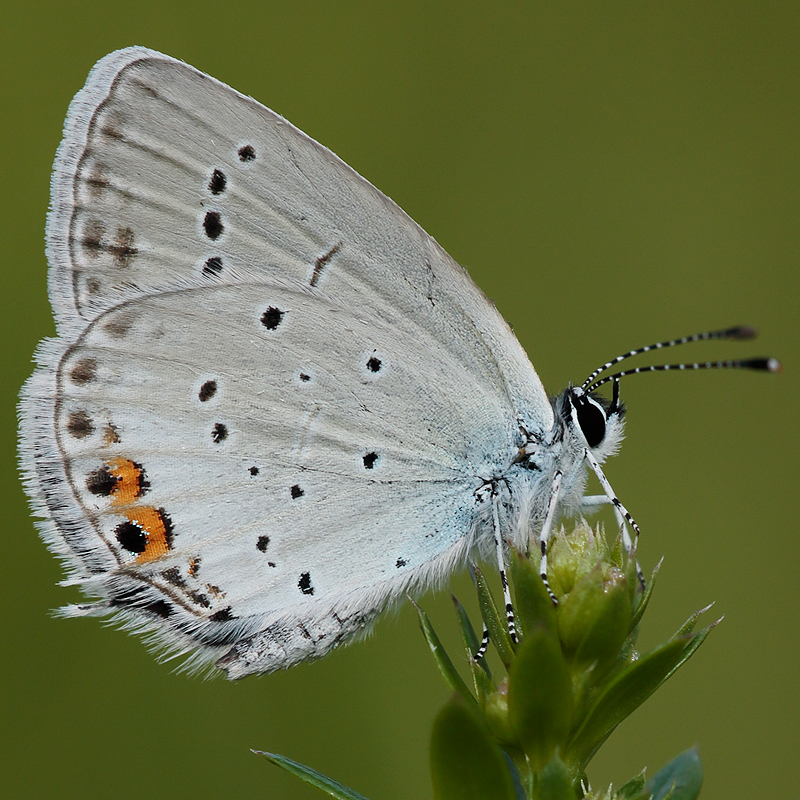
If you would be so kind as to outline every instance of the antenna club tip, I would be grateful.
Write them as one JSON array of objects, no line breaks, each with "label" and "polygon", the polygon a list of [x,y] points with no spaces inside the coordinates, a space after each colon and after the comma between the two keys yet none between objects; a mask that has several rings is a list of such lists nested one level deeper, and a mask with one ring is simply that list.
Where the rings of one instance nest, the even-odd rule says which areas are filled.
[{"label": "antenna club tip", "polygon": [[758,335],[758,331],[755,327],[746,325],[738,326],[729,330],[727,338],[741,340],[748,340],[755,339]]},{"label": "antenna club tip", "polygon": [[741,362],[741,366],[758,371],[764,371],[774,373],[778,373],[782,372],[783,368],[781,363],[778,359],[770,357],[764,357],[762,358],[756,358]]},{"label": "antenna club tip", "polygon": [[773,358],[767,358],[767,371],[774,373],[782,373],[783,369],[782,363],[777,359]]}]

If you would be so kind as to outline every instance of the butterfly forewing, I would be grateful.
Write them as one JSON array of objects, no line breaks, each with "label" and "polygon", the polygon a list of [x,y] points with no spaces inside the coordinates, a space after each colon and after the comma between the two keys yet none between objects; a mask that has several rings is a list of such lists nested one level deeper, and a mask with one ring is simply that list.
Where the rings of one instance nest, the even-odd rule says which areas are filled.
[{"label": "butterfly forewing", "polygon": [[[320,293],[329,293],[342,304],[379,309],[393,320],[410,314],[418,328],[431,328],[441,349],[450,349],[474,372],[480,371],[541,414],[547,402],[539,380],[505,322],[459,266],[402,210],[330,152],[269,109],[183,63],[138,47],[107,56],[95,69],[70,110],[54,174],[54,204],[48,231],[51,258],[60,286],[55,304],[60,325],[76,325],[131,295],[218,282],[294,280]],[[62,312],[63,296],[73,301]]]}]

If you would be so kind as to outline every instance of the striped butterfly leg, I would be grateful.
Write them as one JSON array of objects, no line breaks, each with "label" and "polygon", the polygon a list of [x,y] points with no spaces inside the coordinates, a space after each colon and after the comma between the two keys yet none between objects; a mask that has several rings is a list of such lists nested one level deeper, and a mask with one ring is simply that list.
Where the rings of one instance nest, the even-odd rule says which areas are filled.
[{"label": "striped butterfly leg", "polygon": [[[492,499],[493,532],[496,551],[498,569],[500,574],[503,591],[506,619],[510,637],[513,643],[517,643],[518,639],[512,601],[505,563],[505,556],[502,537],[500,530],[499,517],[497,505],[498,501],[496,494]],[[486,653],[490,639],[488,628],[484,621],[481,643],[477,651],[473,656],[476,661],[484,657]]]}]

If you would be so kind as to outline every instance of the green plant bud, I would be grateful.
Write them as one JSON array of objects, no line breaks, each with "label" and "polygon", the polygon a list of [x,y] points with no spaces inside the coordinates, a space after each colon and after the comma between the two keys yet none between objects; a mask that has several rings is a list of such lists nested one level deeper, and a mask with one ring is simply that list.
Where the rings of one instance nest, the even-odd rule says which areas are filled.
[{"label": "green plant bud", "polygon": [[563,526],[554,536],[548,551],[548,579],[555,594],[560,599],[569,594],[584,575],[592,570],[599,561],[604,558],[607,552],[607,547],[601,525],[596,533],[585,521],[579,521],[572,532],[567,534]]},{"label": "green plant bud", "polygon": [[430,749],[430,762],[434,796],[435,800],[515,800],[516,795],[511,774],[505,756],[493,739],[484,721],[473,706],[467,703],[458,695],[454,695],[438,714],[433,725]]},{"label": "green plant bud", "polygon": [[497,691],[487,695],[484,710],[484,716],[490,731],[500,744],[504,746],[520,747],[510,722],[508,707],[508,684],[505,680],[499,687]]},{"label": "green plant bud", "polygon": [[596,675],[601,674],[616,658],[628,634],[632,612],[628,581],[622,571],[606,563],[600,563],[592,570],[582,576],[559,609],[558,616],[560,637],[565,650],[576,668],[582,668],[596,663]]},{"label": "green plant bud", "polygon": [[540,625],[557,634],[557,625],[556,610],[537,569],[530,560],[518,552],[514,551],[511,558],[511,573],[513,586],[515,594],[514,609],[517,622],[518,633],[524,637],[525,633]]},{"label": "green plant bud", "polygon": [[563,746],[570,729],[573,710],[573,699],[570,672],[556,637],[545,628],[540,626],[529,632],[520,647],[509,671],[508,705],[509,717],[516,738],[529,760],[532,769],[537,772],[552,758],[557,748]]},{"label": "green plant bud", "polygon": [[574,787],[570,771],[558,756],[554,756],[537,777],[533,795],[534,800],[578,800]]}]

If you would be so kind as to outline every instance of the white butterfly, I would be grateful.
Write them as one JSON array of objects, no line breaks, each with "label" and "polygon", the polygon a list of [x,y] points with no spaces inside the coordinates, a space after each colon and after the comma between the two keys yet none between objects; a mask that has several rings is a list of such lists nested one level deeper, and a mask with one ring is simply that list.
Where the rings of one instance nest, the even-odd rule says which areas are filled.
[{"label": "white butterfly", "polygon": [[59,335],[38,348],[38,368],[22,392],[21,454],[26,486],[47,544],[65,560],[71,580],[99,601],[65,609],[64,614],[109,614],[195,666],[213,661],[232,678],[275,670],[318,657],[367,628],[379,611],[401,594],[442,581],[476,549],[501,555],[504,540],[525,549],[532,534],[545,538],[556,513],[575,512],[598,501],[583,497],[587,462],[602,477],[599,465],[621,442],[623,408],[615,401],[610,407],[581,389],[569,389],[552,403],[509,326],[462,269],[398,207],[339,159],[272,111],[186,64],[138,46],[101,59],[70,107],[54,169],[47,232],[50,295]]}]

